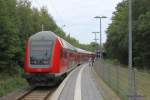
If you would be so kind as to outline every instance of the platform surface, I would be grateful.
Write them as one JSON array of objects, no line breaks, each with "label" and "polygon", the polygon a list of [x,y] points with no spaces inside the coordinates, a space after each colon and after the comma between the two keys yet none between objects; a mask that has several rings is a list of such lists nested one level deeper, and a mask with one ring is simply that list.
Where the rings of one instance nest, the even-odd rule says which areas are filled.
[{"label": "platform surface", "polygon": [[59,87],[58,89],[54,95],[53,99],[58,100],[104,100],[101,94],[101,92],[98,88],[96,84],[96,80],[95,82],[92,75],[92,71],[90,66],[88,65],[90,64],[84,64],[80,66],[70,73],[64,81]]}]

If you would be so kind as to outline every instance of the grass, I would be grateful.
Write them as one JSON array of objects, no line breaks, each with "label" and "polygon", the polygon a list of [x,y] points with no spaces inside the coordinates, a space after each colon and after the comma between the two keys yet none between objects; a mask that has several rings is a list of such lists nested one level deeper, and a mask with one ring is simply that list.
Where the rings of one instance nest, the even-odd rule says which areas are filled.
[{"label": "grass", "polygon": [[26,86],[27,86],[27,82],[22,78],[21,78],[20,74],[12,75],[11,75],[4,73],[0,73],[0,97],[5,95],[20,88],[22,88]]},{"label": "grass", "polygon": [[[107,82],[110,87],[116,91],[120,96],[121,98],[122,96],[123,100],[128,100],[128,96],[127,98],[129,86],[128,85],[129,81],[128,83],[128,67],[126,66],[119,65],[119,64],[113,61],[108,60],[102,61],[97,61],[95,64],[95,68],[97,72],[97,73],[101,73],[99,74],[103,79],[103,80]],[[142,96],[144,96],[137,99],[144,100],[150,100],[150,74],[139,70],[137,70],[135,71],[136,85],[136,89],[137,95]]]}]

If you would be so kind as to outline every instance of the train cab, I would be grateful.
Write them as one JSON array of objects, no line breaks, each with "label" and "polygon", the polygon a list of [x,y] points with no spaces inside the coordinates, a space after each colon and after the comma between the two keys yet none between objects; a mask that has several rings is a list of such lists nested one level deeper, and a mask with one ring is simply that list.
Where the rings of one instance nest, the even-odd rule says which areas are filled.
[{"label": "train cab", "polygon": [[60,58],[60,51],[62,47],[61,43],[58,36],[56,36],[53,32],[47,31],[41,31],[43,32],[39,32],[31,36],[28,41],[26,47],[26,51],[25,64],[24,69],[26,73],[25,72],[24,76],[30,84],[35,84],[42,82],[42,80],[46,82],[46,81],[51,79],[56,76],[55,75],[59,74],[59,66],[58,62]]},{"label": "train cab", "polygon": [[25,67],[24,65],[25,74],[23,75],[30,85],[39,86],[48,86],[54,83],[53,81],[58,80],[63,77],[66,76],[67,73],[71,71],[75,68],[77,67],[77,65],[81,64],[87,61],[88,61],[89,56],[89,52],[75,47],[63,39],[58,36],[54,33],[50,31],[42,31],[33,35],[29,38],[26,46],[25,61]]}]

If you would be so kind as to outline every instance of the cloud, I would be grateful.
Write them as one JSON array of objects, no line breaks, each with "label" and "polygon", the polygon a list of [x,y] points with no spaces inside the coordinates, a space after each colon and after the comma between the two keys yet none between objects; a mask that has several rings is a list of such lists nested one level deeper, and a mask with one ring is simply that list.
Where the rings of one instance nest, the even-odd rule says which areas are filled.
[{"label": "cloud", "polygon": [[[70,33],[72,37],[74,37],[80,41],[82,43],[89,43],[93,41],[93,37],[92,32],[95,31],[99,31],[99,22],[98,20],[93,18],[93,17],[98,15],[100,16],[104,15],[108,17],[107,19],[103,19],[102,22],[102,32],[103,42],[107,41],[106,40],[106,36],[105,32],[107,28],[109,23],[111,22],[110,17],[111,19],[112,14],[115,10],[115,6],[116,8],[117,4],[123,0],[34,0],[33,3],[34,6],[44,5],[48,7],[49,12],[54,18],[59,26],[61,26],[65,24],[67,26],[63,29],[68,33]],[[98,34],[97,36],[99,37]]]}]

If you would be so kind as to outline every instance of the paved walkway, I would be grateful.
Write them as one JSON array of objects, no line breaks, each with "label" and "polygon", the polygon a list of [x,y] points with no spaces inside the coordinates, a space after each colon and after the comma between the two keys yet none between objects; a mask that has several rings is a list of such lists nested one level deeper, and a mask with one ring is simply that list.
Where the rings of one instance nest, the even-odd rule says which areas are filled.
[{"label": "paved walkway", "polygon": [[100,92],[100,90],[98,90],[98,88],[92,76],[92,72],[90,66],[89,68],[88,64],[84,64],[77,68],[67,76],[67,77],[58,88],[52,96],[51,100],[103,100],[103,98]]}]

